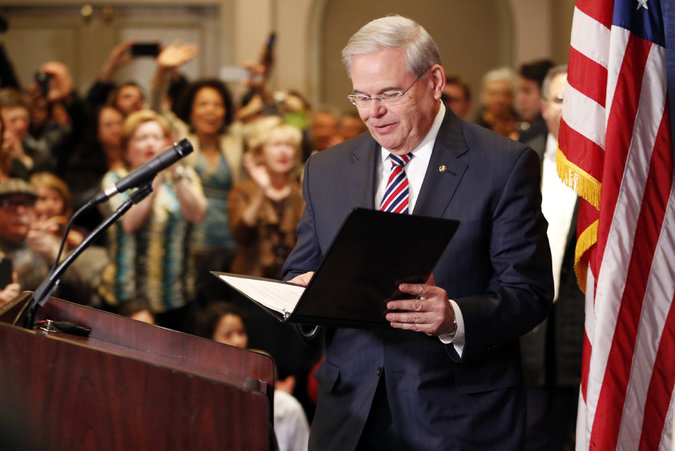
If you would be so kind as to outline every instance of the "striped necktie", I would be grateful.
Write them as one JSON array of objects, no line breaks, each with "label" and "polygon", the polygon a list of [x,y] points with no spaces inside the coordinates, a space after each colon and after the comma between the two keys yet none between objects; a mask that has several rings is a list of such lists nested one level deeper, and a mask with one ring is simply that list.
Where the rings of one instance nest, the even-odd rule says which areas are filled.
[{"label": "striped necktie", "polygon": [[404,167],[412,159],[412,153],[401,156],[392,154],[388,155],[391,160],[391,170],[386,189],[381,201],[380,208],[381,211],[408,214],[409,195],[408,182]]}]

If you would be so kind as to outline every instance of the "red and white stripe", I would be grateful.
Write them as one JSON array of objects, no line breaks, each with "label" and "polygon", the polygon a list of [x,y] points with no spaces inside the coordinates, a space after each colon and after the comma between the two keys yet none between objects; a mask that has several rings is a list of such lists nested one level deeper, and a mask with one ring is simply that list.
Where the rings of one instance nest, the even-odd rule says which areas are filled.
[{"label": "red and white stripe", "polygon": [[389,157],[391,161],[391,170],[387,185],[380,206],[380,210],[388,212],[408,214],[409,196],[409,184],[405,171],[405,167],[412,157],[411,153],[400,156],[391,153]]},{"label": "red and white stripe", "polygon": [[586,256],[588,265],[585,348],[577,434],[577,449],[670,449],[673,433],[675,361],[675,197],[673,182],[673,161],[666,88],[665,48],[643,40],[625,29],[611,26],[613,1],[579,0],[574,15],[568,77],[560,133],[560,148],[568,160],[602,185],[599,208],[580,228],[597,219],[597,241]]}]

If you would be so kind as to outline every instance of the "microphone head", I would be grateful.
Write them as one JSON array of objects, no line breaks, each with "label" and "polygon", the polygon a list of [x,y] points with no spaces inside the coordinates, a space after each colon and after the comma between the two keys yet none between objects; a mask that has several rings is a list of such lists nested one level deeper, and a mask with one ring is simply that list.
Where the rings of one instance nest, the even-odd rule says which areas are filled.
[{"label": "microphone head", "polygon": [[174,148],[179,155],[180,153],[181,157],[183,157],[189,154],[193,151],[193,147],[189,140],[185,138],[180,141],[174,144]]}]

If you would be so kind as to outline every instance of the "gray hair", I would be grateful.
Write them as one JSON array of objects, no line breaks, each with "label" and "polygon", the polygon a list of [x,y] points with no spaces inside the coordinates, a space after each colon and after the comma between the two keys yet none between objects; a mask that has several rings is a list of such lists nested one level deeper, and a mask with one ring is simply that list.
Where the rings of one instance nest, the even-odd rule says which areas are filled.
[{"label": "gray hair", "polygon": [[485,92],[487,85],[493,82],[503,80],[508,81],[511,87],[511,90],[515,92],[516,84],[516,76],[515,72],[512,68],[505,66],[491,70],[483,75],[481,82],[482,87],[482,91]]},{"label": "gray hair", "polygon": [[542,84],[542,88],[541,93],[542,99],[547,100],[549,95],[550,87],[552,80],[557,76],[563,74],[567,74],[567,64],[562,64],[564,65],[559,65],[551,68],[547,73]]},{"label": "gray hair", "polygon": [[434,64],[441,64],[440,53],[436,44],[426,30],[420,25],[408,18],[398,15],[392,15],[373,20],[366,24],[350,38],[346,46],[342,51],[342,59],[347,71],[348,76],[351,77],[351,61],[354,56],[367,55],[386,48],[399,48],[404,50],[408,70],[414,75],[418,76],[422,74]]}]

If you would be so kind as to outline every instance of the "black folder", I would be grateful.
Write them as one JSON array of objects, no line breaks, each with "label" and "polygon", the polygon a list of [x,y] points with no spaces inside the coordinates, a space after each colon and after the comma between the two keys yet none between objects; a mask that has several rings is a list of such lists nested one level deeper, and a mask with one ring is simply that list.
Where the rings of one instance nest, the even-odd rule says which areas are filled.
[{"label": "black folder", "polygon": [[[459,221],[441,218],[389,213],[356,207],[347,217],[311,281],[305,288],[293,286],[285,282],[226,273],[212,272],[281,321],[305,324],[366,328],[389,323],[385,320],[386,304],[388,300],[409,298],[410,295],[400,293],[396,287],[401,283],[421,283],[425,282],[459,226]],[[285,296],[286,291],[292,299],[283,299],[284,307],[266,294]]]}]

